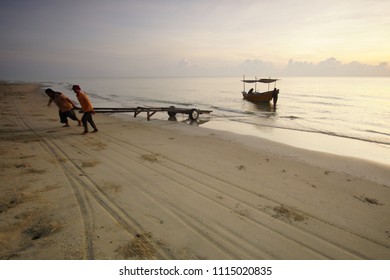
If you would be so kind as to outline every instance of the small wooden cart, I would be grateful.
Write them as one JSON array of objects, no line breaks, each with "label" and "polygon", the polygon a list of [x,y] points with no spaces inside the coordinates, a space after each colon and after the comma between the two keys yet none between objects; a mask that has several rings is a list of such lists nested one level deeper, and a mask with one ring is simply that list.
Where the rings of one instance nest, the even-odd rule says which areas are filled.
[{"label": "small wooden cart", "polygon": [[155,113],[160,112],[167,112],[170,117],[175,117],[179,113],[183,114],[187,114],[191,120],[197,120],[201,114],[208,114],[212,112],[211,110],[202,110],[195,108],[176,108],[177,107],[173,106],[168,107],[142,107],[120,108],[103,108],[105,107],[94,108],[95,113],[124,113],[133,112],[135,117],[142,112],[147,112],[147,120],[150,121],[150,119]]}]

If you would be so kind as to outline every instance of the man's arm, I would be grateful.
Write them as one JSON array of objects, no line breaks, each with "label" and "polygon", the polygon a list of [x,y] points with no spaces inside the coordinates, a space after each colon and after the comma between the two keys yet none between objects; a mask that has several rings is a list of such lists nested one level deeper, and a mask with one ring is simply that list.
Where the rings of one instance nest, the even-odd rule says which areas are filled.
[{"label": "man's arm", "polygon": [[67,97],[65,97],[65,100],[70,103],[71,103],[74,108],[77,108],[77,106],[72,100]]}]

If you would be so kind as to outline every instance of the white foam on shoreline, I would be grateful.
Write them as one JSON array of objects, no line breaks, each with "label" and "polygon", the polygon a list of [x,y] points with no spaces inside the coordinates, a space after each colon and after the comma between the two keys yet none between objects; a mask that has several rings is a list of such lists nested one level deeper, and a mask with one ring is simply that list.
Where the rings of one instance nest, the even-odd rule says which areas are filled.
[{"label": "white foam on shoreline", "polygon": [[350,157],[367,160],[390,166],[390,147],[386,145],[339,137],[324,134],[292,130],[269,127],[264,127],[243,123],[239,123],[217,120],[219,121],[211,121],[204,124],[201,126],[207,128],[231,132],[244,135],[254,136],[266,139],[299,148]]}]

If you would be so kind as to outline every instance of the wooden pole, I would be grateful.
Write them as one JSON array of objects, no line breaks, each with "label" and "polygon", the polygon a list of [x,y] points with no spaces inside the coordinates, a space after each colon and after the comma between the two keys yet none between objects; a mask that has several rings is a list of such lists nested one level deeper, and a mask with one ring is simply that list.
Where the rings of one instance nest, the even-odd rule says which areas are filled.
[{"label": "wooden pole", "polygon": [[257,77],[255,77],[255,94],[257,91]]}]

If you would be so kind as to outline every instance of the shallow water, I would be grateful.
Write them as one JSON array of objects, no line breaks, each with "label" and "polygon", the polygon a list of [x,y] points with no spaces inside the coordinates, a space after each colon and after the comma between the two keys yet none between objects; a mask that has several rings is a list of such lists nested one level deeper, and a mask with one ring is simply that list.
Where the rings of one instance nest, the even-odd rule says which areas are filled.
[{"label": "shallow water", "polygon": [[[341,78],[297,78],[293,77],[283,78],[276,83],[280,91],[278,103],[275,109],[270,105],[257,105],[242,99],[241,92],[243,88],[240,77],[209,77],[207,78],[110,78],[76,79],[56,81],[50,81],[50,86],[74,98],[74,93],[70,91],[71,84],[79,84],[90,95],[95,107],[175,106],[213,110],[209,119],[205,116],[201,116],[210,121],[203,126],[215,128],[216,125],[228,122],[254,128],[254,130],[264,132],[264,128],[281,129],[294,132],[307,132],[322,135],[336,136],[345,139],[353,139],[379,145],[385,150],[390,151],[390,83],[390,78],[345,77]],[[234,129],[234,125],[220,125],[219,128]],[[258,90],[268,90],[267,85],[258,85]],[[158,117],[168,119],[165,114]]]}]

